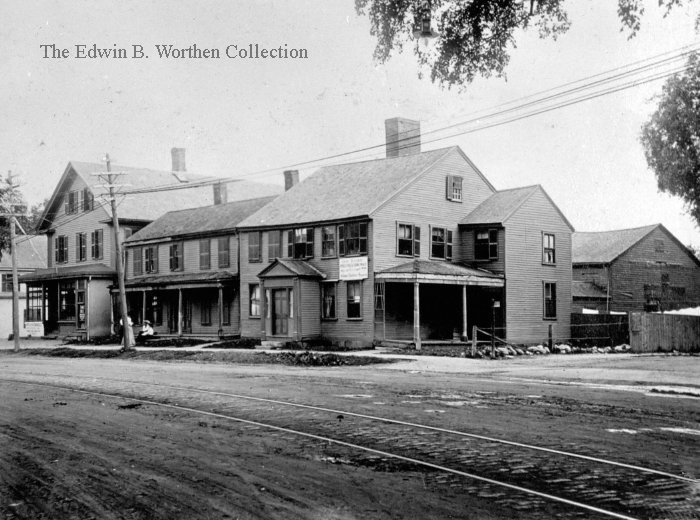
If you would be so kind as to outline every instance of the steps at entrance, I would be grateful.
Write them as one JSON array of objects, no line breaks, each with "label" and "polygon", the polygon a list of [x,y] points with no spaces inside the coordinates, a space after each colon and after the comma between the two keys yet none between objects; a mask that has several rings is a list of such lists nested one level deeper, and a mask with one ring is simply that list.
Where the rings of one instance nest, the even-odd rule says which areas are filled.
[{"label": "steps at entrance", "polygon": [[284,346],[284,342],[280,341],[270,340],[263,340],[260,345],[256,346],[256,349],[266,350],[273,349],[280,349]]}]

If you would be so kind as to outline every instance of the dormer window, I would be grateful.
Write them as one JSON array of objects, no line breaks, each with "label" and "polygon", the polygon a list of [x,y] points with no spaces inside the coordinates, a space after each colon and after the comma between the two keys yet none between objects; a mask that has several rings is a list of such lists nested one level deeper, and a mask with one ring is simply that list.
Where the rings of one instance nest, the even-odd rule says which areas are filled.
[{"label": "dormer window", "polygon": [[451,201],[458,202],[462,202],[462,194],[463,196],[462,188],[462,184],[463,178],[459,176],[447,176],[446,181],[446,198]]},{"label": "dormer window", "polygon": [[483,260],[485,261],[498,259],[498,230],[496,229],[475,230],[475,247],[474,254],[475,260]]}]

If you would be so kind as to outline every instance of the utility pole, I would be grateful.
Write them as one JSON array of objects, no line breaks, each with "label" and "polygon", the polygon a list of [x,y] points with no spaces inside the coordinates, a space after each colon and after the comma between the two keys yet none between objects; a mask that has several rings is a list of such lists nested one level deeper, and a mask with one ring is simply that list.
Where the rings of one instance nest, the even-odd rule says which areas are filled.
[{"label": "utility pole", "polygon": [[17,186],[13,184],[13,176],[11,171],[9,171],[7,180],[9,188],[12,191],[8,201],[9,207],[7,212],[2,214],[10,219],[11,262],[12,266],[12,319],[13,333],[14,351],[18,353],[20,349],[19,302],[19,288],[17,264],[16,243],[16,206],[12,204],[14,201],[14,191]]},{"label": "utility pole", "polygon": [[121,318],[124,342],[123,350],[131,350],[134,346],[133,332],[129,323],[124,277],[124,266],[122,262],[122,250],[119,233],[119,223],[117,213],[117,207],[114,189],[115,186],[114,181],[115,177],[122,174],[122,172],[111,172],[111,164],[109,154],[105,154],[109,198],[112,214],[113,231],[116,254],[116,265],[119,291]]}]

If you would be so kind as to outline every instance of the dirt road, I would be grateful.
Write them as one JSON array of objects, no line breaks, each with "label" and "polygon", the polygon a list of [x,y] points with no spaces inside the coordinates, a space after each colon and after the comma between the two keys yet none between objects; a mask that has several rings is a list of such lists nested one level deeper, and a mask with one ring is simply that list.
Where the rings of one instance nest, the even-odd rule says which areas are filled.
[{"label": "dirt road", "polygon": [[[200,393],[196,389],[294,402],[459,430],[604,458],[698,479],[700,474],[700,400],[691,396],[646,393],[608,386],[574,386],[523,380],[525,375],[421,373],[396,367],[308,368],[78,359],[63,360],[4,356],[0,358],[0,513],[3,518],[164,518],[356,519],[376,518],[595,518],[603,516],[423,467],[358,452],[350,448],[263,427],[131,400],[129,396],[261,421],[287,428],[332,436],[405,454],[416,454],[456,464],[469,471],[495,474],[505,469],[514,480],[541,490],[545,480],[556,482],[547,488],[572,488],[582,482],[599,495],[610,492],[611,501],[630,500],[629,510],[683,518],[699,518],[697,504],[700,486],[683,484],[667,491],[659,487],[656,505],[635,506],[634,492],[595,469],[593,483],[577,477],[590,474],[581,461],[552,463],[552,456],[527,452],[516,457],[504,447],[465,439],[457,442],[436,434],[402,432],[387,425],[373,425],[353,416],[287,408],[263,402],[243,402],[224,395]],[[107,397],[41,385],[45,383],[111,395]],[[593,383],[589,373],[581,368],[579,382]],[[633,358],[628,364],[629,370],[644,371]],[[655,486],[652,477],[645,477],[638,486]],[[666,383],[654,374],[639,380]],[[614,374],[606,372],[604,380],[609,385]]]}]

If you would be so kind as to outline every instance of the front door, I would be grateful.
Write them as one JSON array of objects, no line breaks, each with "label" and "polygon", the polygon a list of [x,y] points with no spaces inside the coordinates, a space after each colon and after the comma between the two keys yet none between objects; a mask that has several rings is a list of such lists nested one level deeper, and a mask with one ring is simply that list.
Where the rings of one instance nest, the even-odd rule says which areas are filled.
[{"label": "front door", "polygon": [[272,291],[273,306],[272,304],[272,335],[287,335],[288,331],[288,318],[289,316],[288,293],[287,289],[276,289]]}]

